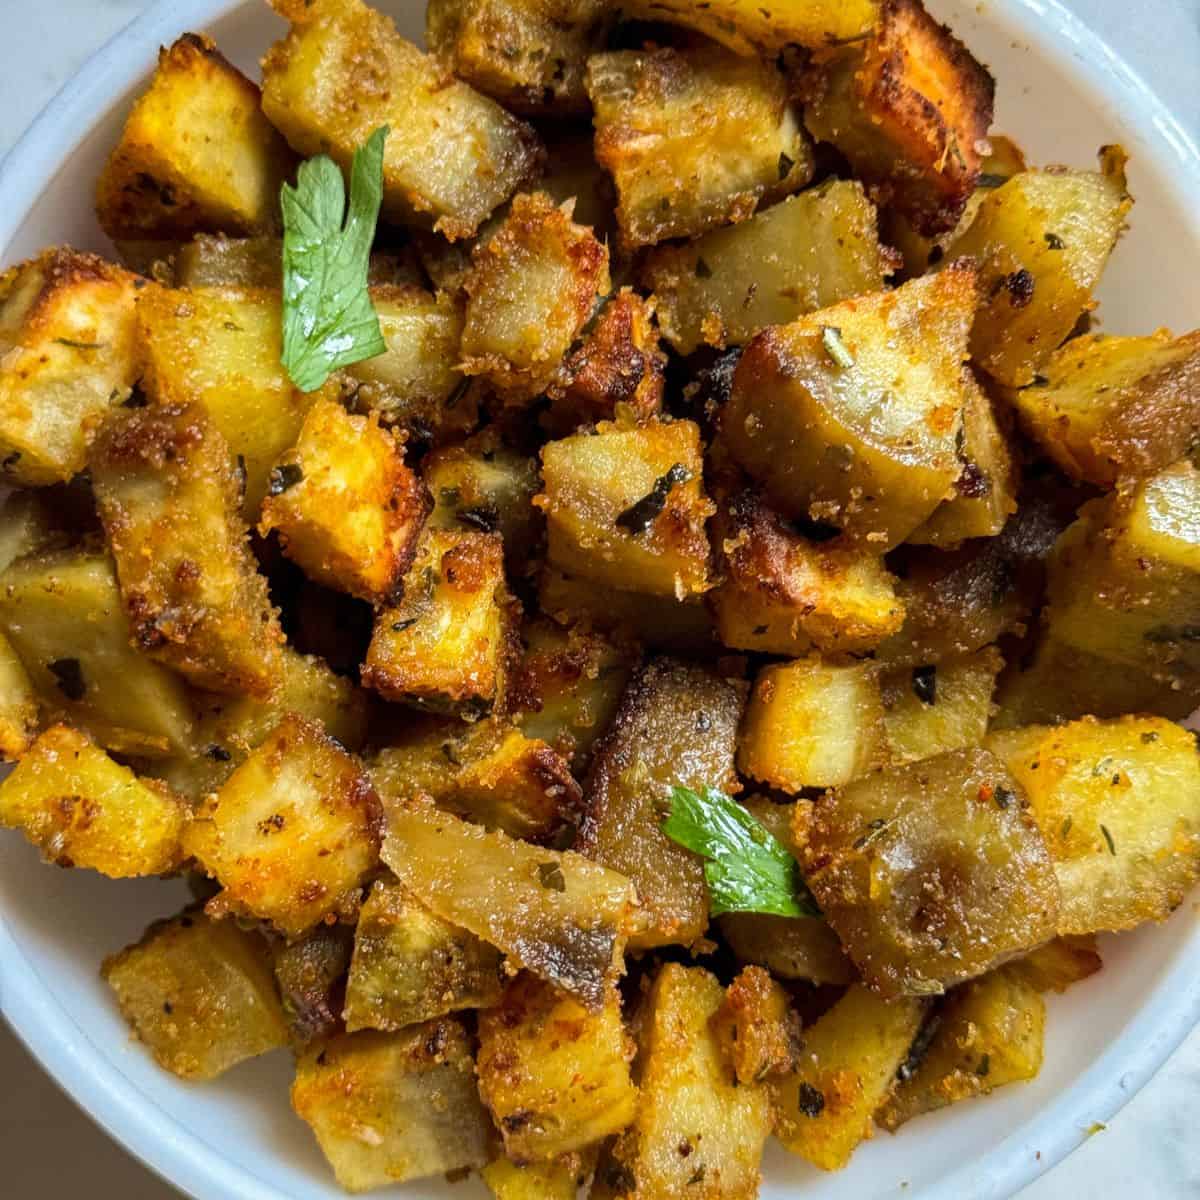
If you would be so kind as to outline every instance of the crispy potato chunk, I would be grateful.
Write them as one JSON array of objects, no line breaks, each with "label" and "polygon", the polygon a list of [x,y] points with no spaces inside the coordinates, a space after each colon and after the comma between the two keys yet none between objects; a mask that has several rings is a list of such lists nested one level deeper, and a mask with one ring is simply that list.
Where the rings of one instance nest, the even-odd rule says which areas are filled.
[{"label": "crispy potato chunk", "polygon": [[33,743],[39,724],[39,704],[32,682],[19,656],[7,638],[0,632],[0,755],[10,761],[21,757]]},{"label": "crispy potato chunk", "polygon": [[185,847],[224,888],[207,906],[212,915],[250,915],[269,921],[288,937],[296,937],[327,918],[358,913],[361,883],[378,862],[381,816],[379,798],[357,762],[311,722],[291,713],[199,809],[185,836]]},{"label": "crispy potato chunk", "polygon": [[917,279],[894,290],[850,300],[757,335],[743,353],[722,418],[722,439],[736,461],[763,485],[770,500],[787,515],[829,522],[881,552],[902,541],[946,499],[960,471],[955,442],[962,424],[964,393],[962,369],[976,296],[974,267],[961,263],[935,277]]},{"label": "crispy potato chunk", "polygon": [[137,647],[182,674],[194,685],[211,691],[269,698],[277,686],[283,636],[263,578],[252,556],[240,510],[240,482],[227,443],[200,406],[166,405],[113,412],[100,430],[89,458],[98,507],[116,564],[121,593]]},{"label": "crispy potato chunk", "polygon": [[151,925],[139,942],[106,959],[100,971],[116,995],[122,1014],[162,1068],[186,1080],[210,1080],[241,1062],[287,1044],[288,1030],[276,992],[265,941],[257,932],[243,929],[231,921],[212,921],[198,912],[187,912],[178,917]]},{"label": "crispy potato chunk", "polygon": [[572,222],[570,205],[562,209],[544,192],[517,195],[500,229],[472,253],[472,267],[463,284],[468,296],[461,348],[461,368],[467,375],[483,377],[508,403],[526,403],[541,394],[550,384],[572,342],[591,315],[597,298],[610,290],[607,249],[588,228]]},{"label": "crispy potato chunk", "polygon": [[981,302],[972,330],[970,348],[973,361],[997,381],[1012,388],[1026,386],[1091,305],[1091,295],[1119,235],[1132,202],[1126,190],[1123,152],[1114,147],[1102,152],[1102,172],[1049,170],[1022,172],[986,196],[971,226],[946,250],[947,261],[969,256],[979,261]]},{"label": "crispy potato chunk", "polygon": [[953,229],[977,183],[993,111],[994,80],[950,30],[930,17],[919,0],[884,0],[878,26],[863,48],[838,57],[822,72],[804,114],[808,128],[816,139],[834,144],[848,160],[856,176],[869,183],[877,199],[907,218],[921,232],[930,235]]},{"label": "crispy potato chunk", "polygon": [[505,1157],[496,1158],[482,1170],[481,1177],[496,1200],[576,1200],[579,1190],[589,1181],[599,1150],[594,1147],[582,1152],[576,1152],[545,1163],[518,1164]]},{"label": "crispy potato chunk", "polygon": [[173,752],[192,754],[194,721],[191,702],[181,679],[132,647],[130,625],[121,601],[113,565],[108,555],[91,547],[53,551],[17,560],[0,577],[0,625],[31,680],[47,721],[61,719],[85,731],[107,749],[157,758]]},{"label": "crispy potato chunk", "polygon": [[872,1136],[872,1115],[885,1099],[917,1033],[928,1002],[910,996],[887,1002],[857,983],[804,1033],[804,1042],[797,1069],[784,1079],[770,1084],[778,1116],[776,1134],[787,1149],[824,1170],[836,1170],[846,1165],[859,1143]]},{"label": "crispy potato chunk", "polygon": [[595,55],[588,60],[586,85],[594,110],[596,159],[614,178],[618,194],[617,217],[623,246],[630,250],[674,237],[694,237],[718,225],[746,220],[760,202],[769,203],[802,188],[813,172],[811,152],[788,96],[785,77],[775,64],[737,56],[713,46],[685,50],[617,51]]},{"label": "crispy potato chunk", "polygon": [[640,671],[626,691],[610,731],[598,747],[587,786],[585,815],[577,845],[581,853],[622,873],[634,882],[642,905],[641,925],[632,943],[640,947],[693,942],[703,934],[708,922],[708,892],[701,859],[666,836],[661,828],[674,785],[699,790],[708,786],[732,793],[738,789],[734,765],[734,744],[744,701],[744,689],[703,668],[670,659],[656,659]]},{"label": "crispy potato chunk", "polygon": [[885,755],[883,714],[878,671],[870,661],[837,666],[813,656],[785,664],[765,666],[756,679],[739,738],[738,763],[741,772],[792,794],[808,787],[835,787],[857,778],[881,764]]},{"label": "crispy potato chunk", "polygon": [[284,141],[261,113],[259,89],[220,54],[213,42],[202,34],[186,33],[169,48],[162,48],[150,86],[135,103],[97,184],[97,215],[101,226],[112,239],[183,239],[196,232],[246,234],[276,230],[280,224],[279,194],[282,183],[291,175],[295,160]]},{"label": "crispy potato chunk", "polygon": [[1103,964],[1093,935],[1070,935],[1056,938],[1011,964],[1009,969],[1028,981],[1040,993],[1051,991],[1062,993],[1073,984],[1089,977],[1099,971]]},{"label": "crispy potato chunk", "polygon": [[1087,718],[1056,728],[1033,727],[996,734],[988,741],[1024,789],[1049,851],[1063,897],[1056,931],[1065,935],[1128,929],[1149,920],[1165,920],[1200,876],[1200,763],[1193,734],[1162,718],[1126,716],[1109,722]]},{"label": "crispy potato chunk", "polygon": [[584,1148],[624,1129],[634,1118],[639,1094],[629,1075],[635,1047],[622,1022],[620,997],[614,985],[607,990],[602,1008],[593,1012],[533,976],[523,975],[508,986],[498,1006],[480,1013],[478,1069],[481,1095],[502,1135],[506,1154],[515,1161],[545,1161]]},{"label": "crispy potato chunk", "polygon": [[502,706],[520,609],[509,594],[504,577],[503,548],[499,535],[431,529],[424,535],[405,579],[400,605],[379,611],[361,680],[386,698],[427,709],[475,716]]},{"label": "crispy potato chunk", "polygon": [[403,448],[392,433],[379,427],[378,417],[353,416],[333,400],[321,400],[308,411],[296,445],[280,459],[272,471],[258,529],[263,536],[277,530],[283,552],[316,581],[371,602],[383,603],[391,599],[413,557],[430,500],[418,477],[404,463]]},{"label": "crispy potato chunk", "polygon": [[737,494],[719,512],[713,527],[713,541],[723,568],[724,581],[707,596],[722,644],[733,648],[798,657],[815,648],[827,654],[866,652],[874,648],[900,628],[905,614],[892,578],[877,555],[850,544],[813,542],[802,536],[749,490]]},{"label": "crispy potato chunk", "polygon": [[21,830],[50,863],[94,869],[114,879],[159,874],[175,870],[182,860],[180,838],[189,813],[182,800],[157,781],[139,779],[132,770],[113,761],[86,736],[60,723],[44,731],[0,786],[0,824]]},{"label": "crispy potato chunk", "polygon": [[484,1165],[487,1161],[488,1120],[477,1094],[468,1035],[457,1019],[446,1017],[394,1033],[367,1031],[342,1035],[312,1048],[298,1060],[291,1098],[296,1113],[310,1125],[341,1186],[352,1193],[389,1185]]},{"label": "crispy potato chunk", "polygon": [[1123,477],[1150,475],[1186,456],[1200,434],[1200,331],[1173,340],[1164,329],[1147,337],[1115,337],[1093,334],[1073,339],[1051,355],[1032,384],[1015,392],[1014,401],[1024,424],[1041,448],[1072,478],[1111,489]]},{"label": "crispy potato chunk", "polygon": [[1060,900],[1054,867],[1019,784],[994,755],[980,748],[951,752],[904,767],[892,768],[827,794],[795,814],[803,872],[823,912],[866,981],[882,996],[938,993],[1044,941],[1057,932]]},{"label": "crispy potato chunk", "polygon": [[7,482],[36,487],[67,480],[84,469],[91,432],[107,410],[129,396],[138,371],[134,341],[137,280],[131,274],[95,256],[62,248],[46,250],[37,258],[10,268],[0,279],[0,477]]},{"label": "crispy potato chunk", "polygon": [[703,464],[699,427],[691,421],[652,421],[639,426],[621,418],[614,422],[602,422],[593,433],[582,433],[546,444],[542,451],[543,491],[534,501],[547,515],[549,559],[555,566],[598,584],[680,599],[701,593],[709,588],[709,546],[703,525],[715,510],[703,489]]},{"label": "crispy potato chunk", "polygon": [[663,334],[677,352],[688,355],[702,345],[742,345],[767,326],[788,323],[804,315],[858,295],[880,291],[892,267],[891,258],[878,239],[876,211],[858,182],[834,180],[776,204],[736,225],[712,231],[688,243],[658,247],[645,258],[639,275],[644,285],[655,293]]},{"label": "crispy potato chunk", "polygon": [[723,1004],[722,988],[709,971],[668,963],[661,968],[645,1003],[640,1036],[641,1096],[634,1124],[616,1140],[611,1162],[599,1174],[600,1196],[644,1200],[677,1200],[681,1195],[713,1200],[750,1200],[758,1194],[761,1154],[773,1120],[764,1084],[741,1085],[722,1055],[720,1041],[711,1024]]},{"label": "crispy potato chunk", "polygon": [[426,41],[432,53],[445,60],[459,77],[506,106],[509,110],[532,116],[542,115],[587,114],[590,106],[584,86],[584,67],[589,54],[602,49],[615,15],[608,12],[604,0],[431,0],[426,11]]},{"label": "crispy potato chunk", "polygon": [[346,925],[319,925],[299,939],[289,942],[278,938],[273,947],[273,967],[293,1047],[299,1053],[319,1039],[328,1038],[343,1030],[342,1013],[345,996],[346,977],[354,945],[354,931]]},{"label": "crispy potato chunk", "polygon": [[763,968],[751,966],[742,970],[729,986],[721,1007],[710,1022],[740,1084],[758,1084],[770,1076],[789,1072],[795,1066],[800,1050],[800,1023],[783,988]]},{"label": "crispy potato chunk", "polygon": [[1035,1078],[1042,1065],[1046,1005],[1037,990],[1023,977],[1018,967],[1003,967],[952,991],[934,1018],[937,1023],[923,1054],[913,1065],[904,1064],[896,1090],[877,1116],[879,1123],[893,1132],[911,1118],[975,1096],[984,1095],[1003,1085]]},{"label": "crispy potato chunk", "polygon": [[466,929],[503,951],[514,963],[551,982],[595,1012],[603,1007],[608,986],[623,967],[623,949],[635,906],[634,890],[626,878],[575,853],[537,847],[462,821],[422,800],[389,808],[383,856],[400,881],[425,907],[449,922]]},{"label": "crispy potato chunk", "polygon": [[452,925],[422,908],[393,881],[376,881],[362,908],[355,936],[354,953],[346,989],[344,1015],[348,1032],[368,1027],[392,1032],[464,1008],[485,1008],[499,1001],[504,986],[501,953],[467,931]]},{"label": "crispy potato chunk", "polygon": [[486,217],[536,172],[542,152],[534,132],[494,102],[448,74],[437,61],[400,36],[390,18],[357,0],[273,0],[275,9],[293,24],[289,36],[274,45],[263,59],[263,111],[297,152],[307,156],[327,152],[348,171],[354,151],[381,125],[391,128],[383,155],[384,213],[395,223],[431,226],[451,240],[472,236]]}]

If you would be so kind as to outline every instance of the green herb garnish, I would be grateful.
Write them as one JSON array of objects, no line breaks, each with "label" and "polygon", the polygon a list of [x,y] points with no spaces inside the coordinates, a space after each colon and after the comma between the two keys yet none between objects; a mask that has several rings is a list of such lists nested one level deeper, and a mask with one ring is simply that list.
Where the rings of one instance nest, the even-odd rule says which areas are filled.
[{"label": "green herb garnish", "polygon": [[852,368],[855,364],[855,359],[843,340],[841,330],[835,327],[827,326],[821,326],[822,343],[829,356],[840,367],[844,369]]},{"label": "green herb garnish", "polygon": [[678,786],[672,788],[670,813],[662,828],[671,839],[703,857],[713,916],[728,912],[758,912],[790,917],[810,917],[822,915],[804,881],[796,861],[786,848],[741,805],[717,789],[705,788],[703,794]]},{"label": "green herb garnish", "polygon": [[386,347],[368,290],[368,264],[383,193],[383,151],[388,127],[377,129],[353,157],[348,213],[343,173],[326,155],[313,158],[300,165],[296,187],[284,184],[281,194],[284,227],[283,250],[283,349],[281,361],[297,389],[310,392],[322,386],[334,369],[384,353]]}]

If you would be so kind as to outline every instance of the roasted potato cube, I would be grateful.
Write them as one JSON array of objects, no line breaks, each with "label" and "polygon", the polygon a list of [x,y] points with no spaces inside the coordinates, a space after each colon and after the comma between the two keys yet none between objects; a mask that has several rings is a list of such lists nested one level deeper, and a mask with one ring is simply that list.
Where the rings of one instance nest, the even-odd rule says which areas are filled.
[{"label": "roasted potato cube", "polygon": [[361,681],[387,698],[436,711],[462,712],[476,716],[502,704],[515,641],[519,609],[508,593],[504,575],[503,548],[499,535],[432,529],[425,533],[404,582],[403,597],[398,606],[379,611]]},{"label": "roasted potato cube", "polygon": [[276,992],[266,944],[261,935],[229,921],[214,921],[194,911],[151,925],[139,942],[106,959],[100,972],[115,993],[122,1014],[162,1068],[188,1080],[209,1080],[243,1061],[287,1044],[287,1025]]},{"label": "roasted potato cube", "polygon": [[289,942],[279,939],[273,947],[273,967],[293,1047],[300,1053],[315,1041],[333,1036],[343,1030],[342,1013],[345,996],[346,977],[354,945],[354,931],[346,925],[320,925],[299,939]]},{"label": "roasted potato cube", "polygon": [[426,40],[431,52],[446,62],[460,78],[504,104],[509,110],[528,115],[587,114],[590,106],[584,86],[584,67],[589,54],[602,49],[614,17],[603,0],[431,0],[426,10]]},{"label": "roasted potato cube", "polygon": [[249,523],[257,520],[259,506],[268,489],[269,474],[279,456],[297,441],[305,414],[317,396],[296,391],[281,364],[281,326],[279,293],[267,290],[226,288],[183,291],[147,286],[140,295],[137,310],[139,342],[145,359],[143,384],[150,396],[161,404],[198,403],[245,467],[243,511]]},{"label": "roasted potato cube", "polygon": [[547,515],[549,560],[557,567],[598,584],[680,599],[701,593],[709,587],[709,547],[703,524],[716,511],[703,490],[703,463],[699,428],[691,421],[656,421],[638,425],[622,418],[600,424],[593,433],[582,433],[546,444],[542,451],[543,491],[534,501]]},{"label": "roasted potato cube", "polygon": [[506,1154],[517,1161],[545,1161],[586,1147],[624,1129],[634,1118],[639,1094],[629,1075],[635,1047],[623,1024],[620,997],[615,987],[608,988],[601,1009],[590,1011],[544,982],[526,973],[509,985],[497,1007],[480,1013],[478,1068],[481,1095],[503,1137]]},{"label": "roasted potato cube", "polygon": [[945,752],[981,745],[987,732],[996,677],[1004,663],[997,650],[991,646],[973,655],[909,669],[904,667],[885,672],[881,681],[884,710],[883,719],[888,762],[897,765],[931,757]]},{"label": "roasted potato cube", "polygon": [[466,930],[457,928],[422,908],[393,881],[376,881],[362,908],[355,935],[354,952],[346,989],[344,1013],[347,1031],[369,1028],[393,1031],[462,1009],[487,1007],[500,1000],[503,984],[501,953]]},{"label": "roasted potato cube", "polygon": [[477,1094],[469,1037],[455,1018],[442,1018],[393,1033],[369,1031],[341,1035],[311,1048],[298,1061],[291,1097],[293,1108],[311,1127],[341,1186],[351,1192],[361,1192],[405,1181],[483,1166],[487,1161],[488,1120]]},{"label": "roasted potato cube", "polygon": [[121,593],[136,646],[203,689],[269,698],[277,687],[283,636],[262,575],[252,555],[240,509],[240,482],[228,445],[202,408],[196,405],[163,405],[113,412],[99,431],[89,459],[98,508],[116,564]]},{"label": "roasted potato cube", "polygon": [[640,927],[633,943],[640,947],[693,942],[703,934],[708,922],[708,892],[701,859],[669,838],[661,828],[675,786],[700,790],[707,786],[730,792],[738,790],[734,762],[734,745],[744,701],[744,689],[699,666],[665,658],[654,660],[639,672],[626,691],[610,731],[597,749],[586,791],[586,811],[577,845],[580,852],[627,876],[636,886],[642,906]]},{"label": "roasted potato cube", "polygon": [[803,1047],[795,1072],[770,1085],[778,1115],[776,1134],[787,1149],[824,1170],[836,1170],[844,1167],[861,1141],[872,1136],[872,1116],[886,1098],[918,1032],[927,1002],[913,996],[885,1001],[865,987],[856,983],[822,1016],[804,1031]]},{"label": "roasted potato cube", "polygon": [[636,900],[628,879],[573,852],[537,847],[465,822],[418,799],[402,806],[389,806],[383,857],[401,882],[427,909],[455,925],[466,929],[508,955],[514,965],[528,969],[597,1011],[603,1007],[608,986],[623,965],[622,953]]},{"label": "roasted potato cube", "polygon": [[1099,971],[1103,964],[1093,935],[1070,935],[1056,938],[1011,964],[1008,968],[1028,981],[1040,993],[1051,991],[1062,993],[1073,984],[1089,977]]},{"label": "roasted potato cube", "polygon": [[666,356],[659,347],[658,329],[654,321],[654,300],[641,297],[629,288],[622,288],[605,303],[591,326],[580,334],[579,345],[567,357],[555,380],[547,390],[552,406],[543,419],[543,426],[562,437],[583,425],[616,418],[618,404],[626,406],[640,419],[652,417],[661,410],[665,383]]},{"label": "roasted potato cube", "polygon": [[695,237],[716,226],[748,219],[760,202],[768,203],[801,189],[813,174],[811,151],[790,101],[783,73],[774,63],[739,57],[714,46],[683,50],[617,51],[594,55],[588,60],[586,85],[594,110],[596,160],[613,176],[618,193],[617,218],[623,246],[630,250],[674,237]]},{"label": "roasted potato cube", "polygon": [[93,869],[114,879],[167,873],[178,867],[182,860],[180,837],[189,814],[186,804],[158,781],[138,779],[132,770],[113,761],[84,735],[60,723],[44,731],[0,785],[0,824],[22,831],[31,843],[39,847],[48,862]]},{"label": "roasted potato cube", "polygon": [[175,286],[188,289],[225,287],[263,289],[280,289],[282,285],[282,242],[279,236],[264,235],[242,238],[210,234],[197,234],[192,240],[182,245],[175,254],[174,279]]},{"label": "roasted potato cube", "polygon": [[185,835],[185,847],[224,888],[207,906],[211,915],[246,915],[269,921],[288,937],[297,937],[327,918],[357,915],[362,882],[378,863],[381,813],[379,798],[357,762],[310,721],[290,713],[219,789],[202,803]]},{"label": "roasted potato cube", "polygon": [[815,648],[827,654],[860,653],[871,650],[900,628],[905,614],[892,578],[877,555],[852,545],[814,542],[796,533],[793,527],[748,490],[735,495],[718,513],[712,537],[723,569],[723,582],[708,595],[720,641],[728,647],[798,657]]},{"label": "roasted potato cube", "polygon": [[481,1177],[496,1200],[576,1200],[579,1191],[589,1180],[599,1151],[594,1147],[587,1150],[566,1155],[552,1161],[518,1164],[505,1157],[496,1158],[481,1171]]},{"label": "roasted potato cube", "polygon": [[259,88],[223,57],[209,37],[187,32],[168,49],[162,48],[150,86],[135,103],[98,182],[96,204],[100,225],[112,239],[184,239],[197,232],[245,234],[276,230],[280,224],[279,194],[282,183],[290,177],[295,160],[285,143],[261,112]]},{"label": "roasted potato cube", "polygon": [[720,347],[744,344],[768,325],[787,324],[806,314],[856,296],[881,290],[892,267],[890,256],[878,239],[876,212],[858,182],[833,180],[761,211],[742,223],[713,231],[687,244],[658,247],[645,258],[640,275],[643,284],[654,292],[663,335],[678,353],[689,354],[704,344]]},{"label": "roasted potato cube", "polygon": [[817,902],[867,983],[883,996],[938,993],[1045,941],[1058,930],[1060,898],[1053,864],[1020,785],[993,753],[968,748],[887,770],[827,794],[795,814],[801,866]]},{"label": "roasted potato cube", "polygon": [[804,115],[809,130],[816,139],[833,144],[848,160],[855,174],[868,183],[879,200],[904,216],[922,233],[931,234],[953,229],[978,181],[986,137],[993,115],[994,80],[950,30],[930,17],[919,0],[884,0],[879,23],[861,50],[853,49],[822,70]]},{"label": "roasted potato cube", "polygon": [[1063,898],[1056,931],[1065,935],[1128,929],[1149,920],[1165,920],[1200,876],[1200,762],[1193,734],[1162,718],[1128,716],[1109,721],[1087,718],[1053,729],[1034,727],[995,734],[989,743],[1024,789],[1049,851]]},{"label": "roasted potato cube", "polygon": [[591,315],[598,296],[610,291],[607,249],[588,228],[571,221],[571,204],[561,208],[543,192],[516,195],[506,218],[496,233],[474,249],[472,267],[464,282],[467,301],[461,348],[461,368],[467,375],[483,377],[508,403],[523,404],[542,394],[553,379],[568,349]]},{"label": "roasted potato cube", "polygon": [[0,277],[0,475],[7,482],[36,487],[67,480],[84,469],[91,432],[107,410],[128,397],[139,372],[134,339],[137,280],[131,274],[95,256],[62,248],[45,250],[38,258],[11,268]]},{"label": "roasted potato cube", "polygon": [[194,713],[186,688],[179,678],[132,647],[130,625],[122,605],[112,562],[105,553],[89,548],[48,552],[16,561],[0,577],[0,625],[30,678],[47,720],[62,719],[82,729],[107,749],[146,756],[193,752]]},{"label": "roasted potato cube", "polygon": [[711,1024],[724,1002],[719,982],[706,970],[669,963],[661,968],[646,1001],[641,1021],[640,1047],[641,1095],[634,1124],[618,1138],[605,1179],[608,1189],[600,1194],[639,1200],[671,1200],[690,1195],[710,1200],[750,1200],[758,1194],[760,1157],[773,1120],[764,1084],[741,1085],[722,1055],[721,1043]]},{"label": "roasted potato cube", "polygon": [[389,126],[383,165],[384,212],[394,223],[429,225],[452,240],[472,236],[486,217],[536,172],[542,152],[534,132],[494,102],[448,74],[438,62],[399,35],[391,19],[358,0],[272,0],[276,10],[293,24],[290,34],[270,49],[263,60],[263,111],[297,152],[307,156],[327,152],[348,171],[354,151],[380,126]]},{"label": "roasted potato cube", "polygon": [[758,1084],[770,1076],[789,1072],[795,1066],[800,1050],[800,1022],[784,989],[763,968],[751,966],[742,970],[729,986],[722,1004],[711,1023],[727,1060],[740,1084]]},{"label": "roasted potato cube", "polygon": [[39,721],[39,706],[36,692],[22,661],[7,638],[0,632],[0,755],[7,760],[18,759],[28,750],[36,735]]},{"label": "roasted potato cube", "polygon": [[1102,172],[1049,170],[1022,172],[989,194],[980,205],[975,221],[946,251],[947,261],[969,256],[980,262],[980,306],[972,329],[970,347],[973,361],[1001,384],[1013,387],[1027,386],[1091,305],[1090,297],[1120,233],[1132,202],[1126,190],[1123,151],[1111,147],[1102,153]]},{"label": "roasted potato cube", "polygon": [[1042,1065],[1046,1005],[1040,995],[1015,966],[1001,968],[952,990],[936,1016],[937,1026],[924,1052],[911,1068],[906,1062],[896,1089],[877,1116],[879,1123],[893,1132],[914,1117],[978,1095],[986,1095],[999,1086],[1036,1077]]},{"label": "roasted potato cube", "polygon": [[837,666],[814,656],[784,664],[765,666],[756,679],[739,738],[738,767],[745,775],[794,794],[808,787],[835,787],[857,778],[883,763],[885,753],[883,713],[878,670],[870,661]]},{"label": "roasted potato cube", "polygon": [[721,425],[724,442],[735,460],[765,487],[768,499],[788,516],[829,522],[882,553],[905,539],[946,499],[960,472],[955,443],[962,425],[964,390],[962,367],[976,296],[974,267],[962,263],[936,276],[914,280],[895,290],[850,300],[757,335],[742,353]]},{"label": "roasted potato cube", "polygon": [[321,400],[309,410],[296,445],[282,457],[272,471],[258,529],[263,536],[277,530],[283,552],[316,581],[373,603],[385,603],[392,598],[413,557],[430,501],[420,479],[405,465],[402,446],[391,432],[378,426],[378,417],[354,416],[333,400]]},{"label": "roasted potato cube", "polygon": [[1075,338],[1049,356],[1032,385],[1018,390],[1013,398],[1023,423],[1037,443],[1070,477],[1110,489],[1123,477],[1148,476],[1186,456],[1200,434],[1200,331],[1173,340],[1164,329],[1147,337],[1115,337],[1093,334]]}]

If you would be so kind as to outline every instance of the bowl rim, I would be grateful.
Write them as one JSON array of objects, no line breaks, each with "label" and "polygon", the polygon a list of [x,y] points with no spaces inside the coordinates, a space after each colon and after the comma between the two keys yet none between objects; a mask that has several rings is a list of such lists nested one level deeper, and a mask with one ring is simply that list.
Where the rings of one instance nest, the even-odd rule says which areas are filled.
[{"label": "bowl rim", "polygon": [[[283,1192],[237,1164],[161,1109],[110,1063],[74,1020],[67,1007],[43,983],[0,914],[0,1015],[62,1090],[110,1136],[172,1186],[199,1200],[290,1200]],[[924,1200],[1002,1200],[1013,1195],[1082,1144],[1096,1123],[1110,1120],[1149,1080],[1200,1020],[1200,933],[1198,929],[1158,980],[1151,998],[1138,1009],[1121,1033],[1059,1096],[985,1153],[914,1195]],[[160,45],[172,42],[180,30],[216,20],[243,6],[248,0],[157,0],[94,53],[59,91],[0,162],[0,256],[4,253],[35,202],[71,153],[144,72]],[[1146,155],[1173,168],[1162,173],[1162,185],[1181,199],[1200,190],[1200,148],[1148,83],[1060,0],[991,0],[989,17],[1016,29],[1101,98],[1116,96],[1140,116]]]}]

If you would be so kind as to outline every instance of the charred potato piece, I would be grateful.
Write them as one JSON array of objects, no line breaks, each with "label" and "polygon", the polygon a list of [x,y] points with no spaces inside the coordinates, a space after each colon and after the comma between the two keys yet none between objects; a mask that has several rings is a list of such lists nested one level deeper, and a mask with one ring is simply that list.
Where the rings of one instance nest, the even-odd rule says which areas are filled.
[{"label": "charred potato piece", "polygon": [[313,1043],[341,1032],[346,979],[354,944],[354,931],[346,925],[320,925],[302,937],[290,942],[280,939],[273,945],[273,968],[293,1048],[301,1053]]},{"label": "charred potato piece", "polygon": [[801,1047],[799,1018],[792,1008],[787,992],[761,967],[752,966],[743,969],[727,988],[723,1004],[710,1022],[740,1085],[756,1084],[773,1075],[784,1075],[795,1066]]}]

